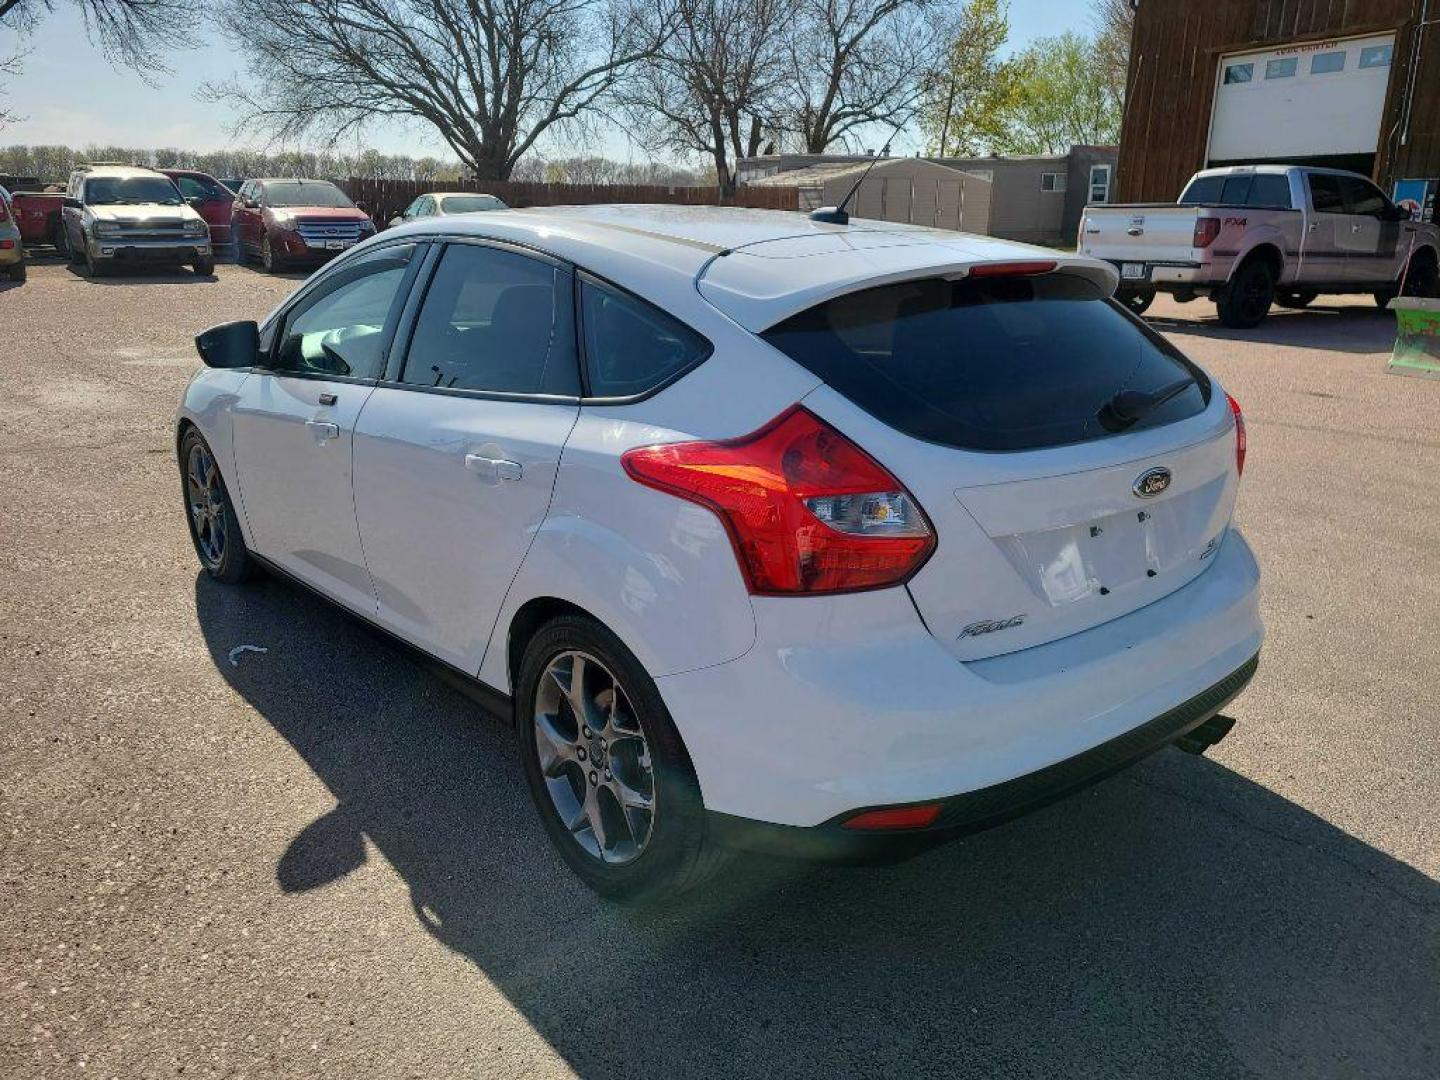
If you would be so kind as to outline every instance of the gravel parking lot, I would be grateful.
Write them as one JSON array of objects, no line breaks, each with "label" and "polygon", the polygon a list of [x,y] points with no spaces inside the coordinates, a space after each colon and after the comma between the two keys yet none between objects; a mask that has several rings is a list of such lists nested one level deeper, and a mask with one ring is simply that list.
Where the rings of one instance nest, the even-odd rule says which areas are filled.
[{"label": "gravel parking lot", "polygon": [[607,906],[583,888],[551,853],[526,795],[510,732],[396,647],[301,591],[274,581],[230,591],[202,580],[185,531],[168,418],[196,361],[190,339],[207,324],[266,313],[297,281],[223,265],[216,276],[86,280],[59,263],[39,263],[21,288],[0,287],[0,901],[0,1076],[582,1076],[1435,1077],[1440,1057],[1440,382],[1384,374],[1394,323],[1366,298],[1276,315],[1254,332],[1223,331],[1208,304],[1155,303],[1151,321],[1218,375],[1246,408],[1251,446],[1238,516],[1262,562],[1269,636],[1256,682],[1231,708],[1235,733],[1203,760],[1168,750],[1066,802],[894,868],[853,870],[748,862],[687,907],[645,914]]}]

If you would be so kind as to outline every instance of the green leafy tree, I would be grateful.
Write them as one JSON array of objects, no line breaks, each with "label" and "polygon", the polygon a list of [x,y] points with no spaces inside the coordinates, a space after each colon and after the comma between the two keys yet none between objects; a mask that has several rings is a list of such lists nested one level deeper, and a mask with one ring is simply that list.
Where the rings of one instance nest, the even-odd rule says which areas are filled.
[{"label": "green leafy tree", "polygon": [[1012,89],[1000,115],[993,143],[996,152],[1015,154],[1064,154],[1075,144],[1112,144],[1118,142],[1122,115],[1122,100],[1117,98],[1094,40],[1068,31],[1056,37],[1039,39],[1011,63]]},{"label": "green leafy tree", "polygon": [[996,142],[1015,93],[1015,66],[999,58],[1009,32],[1007,0],[968,0],[960,9],[946,35],[948,40],[941,65],[923,76],[920,121],[930,153],[937,156],[971,155],[989,150]]}]

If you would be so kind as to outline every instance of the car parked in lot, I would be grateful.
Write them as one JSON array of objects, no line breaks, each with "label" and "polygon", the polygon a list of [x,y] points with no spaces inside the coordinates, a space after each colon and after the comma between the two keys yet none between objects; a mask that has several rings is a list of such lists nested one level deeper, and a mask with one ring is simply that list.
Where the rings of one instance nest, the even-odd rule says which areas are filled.
[{"label": "car parked in lot", "polygon": [[334,184],[317,179],[248,179],[241,187],[234,202],[232,223],[241,259],[256,258],[267,272],[277,272],[292,266],[318,266],[377,232],[373,221]]},{"label": "car parked in lot", "polygon": [[389,220],[390,228],[410,221],[431,217],[509,209],[507,204],[497,196],[480,193],[448,192],[438,192],[419,195],[401,214]]},{"label": "car parked in lot", "polygon": [[78,167],[71,176],[62,208],[66,247],[72,262],[83,262],[91,276],[101,276],[118,263],[190,264],[199,275],[211,275],[215,269],[208,224],[184,199],[172,179],[151,169],[123,165],[97,164]]},{"label": "car parked in lot", "polygon": [[516,726],[529,787],[549,836],[578,876],[610,897],[652,896],[685,886],[735,846],[843,859],[892,858],[999,821],[1068,792],[1174,740],[1197,750],[1229,730],[1217,711],[1250,680],[1262,641],[1256,560],[1231,518],[1247,450],[1240,408],[1211,377],[1111,299],[1117,274],[1106,262],[999,241],[882,222],[821,223],[782,213],[732,208],[566,207],[431,219],[388,230],[314,275],[267,320],[216,326],[196,339],[205,366],[186,389],[174,427],[184,509],[204,573],[235,584],[262,565],[292,577],[459,673]]},{"label": "car parked in lot", "polygon": [[15,207],[10,194],[4,187],[0,187],[0,271],[9,280],[16,282],[26,281],[26,266],[24,260],[24,244]]},{"label": "car parked in lot", "polygon": [[1176,204],[1123,204],[1086,207],[1077,244],[1081,253],[1110,261],[1120,272],[1120,298],[1137,313],[1145,311],[1157,291],[1171,292],[1180,301],[1210,296],[1224,325],[1241,329],[1259,324],[1274,303],[1293,308],[1305,307],[1322,293],[1372,293],[1382,307],[1401,292],[1413,296],[1440,296],[1440,232],[1435,225],[1416,222],[1365,177],[1339,170],[1278,165],[1227,167],[1196,173]]},{"label": "car parked in lot", "polygon": [[212,247],[225,248],[232,244],[232,218],[235,193],[208,173],[192,170],[166,169],[160,171],[174,181],[189,205],[203,217],[209,227]]}]

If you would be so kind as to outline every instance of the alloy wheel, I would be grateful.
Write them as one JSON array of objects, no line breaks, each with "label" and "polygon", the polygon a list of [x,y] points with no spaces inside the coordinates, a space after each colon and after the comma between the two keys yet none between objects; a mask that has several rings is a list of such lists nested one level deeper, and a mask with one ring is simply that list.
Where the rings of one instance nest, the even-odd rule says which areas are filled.
[{"label": "alloy wheel", "polygon": [[227,531],[223,490],[218,469],[208,448],[198,442],[190,448],[185,477],[187,500],[197,545],[207,566],[213,569],[219,565],[224,556]]},{"label": "alloy wheel", "polygon": [[656,806],[654,766],[646,737],[628,695],[613,673],[592,655],[568,650],[555,656],[544,669],[535,699],[534,726],[537,753],[543,781],[558,819],[584,852],[608,865],[631,863],[644,852],[653,834]]}]

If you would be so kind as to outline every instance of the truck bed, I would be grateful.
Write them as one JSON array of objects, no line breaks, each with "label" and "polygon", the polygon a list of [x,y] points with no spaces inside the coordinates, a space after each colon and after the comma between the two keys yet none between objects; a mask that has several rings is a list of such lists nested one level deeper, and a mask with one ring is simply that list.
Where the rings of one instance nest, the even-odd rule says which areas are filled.
[{"label": "truck bed", "polygon": [[61,193],[41,192],[11,192],[23,243],[27,246],[51,244],[54,238],[65,196]]}]

